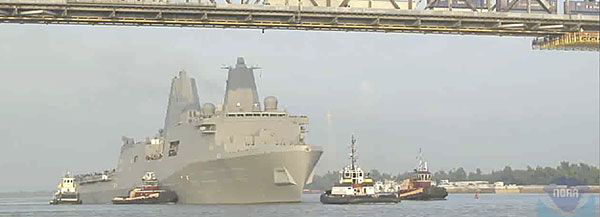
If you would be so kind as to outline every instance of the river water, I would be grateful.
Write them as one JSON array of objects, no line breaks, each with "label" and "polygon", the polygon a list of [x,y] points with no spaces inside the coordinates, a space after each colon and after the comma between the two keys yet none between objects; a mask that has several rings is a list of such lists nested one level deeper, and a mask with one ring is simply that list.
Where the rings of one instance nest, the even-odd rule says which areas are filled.
[{"label": "river water", "polygon": [[[290,217],[322,216],[341,217],[363,216],[376,217],[393,217],[404,216],[409,217],[434,216],[457,217],[545,217],[538,212],[539,205],[551,207],[553,203],[548,196],[543,194],[482,194],[479,199],[475,199],[472,194],[452,194],[444,201],[403,201],[398,204],[324,205],[319,202],[319,195],[312,195],[303,195],[301,203],[237,205],[113,205],[108,204],[96,205],[48,205],[49,197],[11,198],[0,198],[0,216],[49,216],[53,217],[82,216],[88,217],[95,216],[125,217],[140,216],[146,217],[161,216],[185,217],[192,216],[225,216]],[[598,207],[598,194],[584,197],[586,201],[594,201],[594,207]],[[555,216],[570,216],[561,214]],[[595,201],[590,198],[596,197]]]}]

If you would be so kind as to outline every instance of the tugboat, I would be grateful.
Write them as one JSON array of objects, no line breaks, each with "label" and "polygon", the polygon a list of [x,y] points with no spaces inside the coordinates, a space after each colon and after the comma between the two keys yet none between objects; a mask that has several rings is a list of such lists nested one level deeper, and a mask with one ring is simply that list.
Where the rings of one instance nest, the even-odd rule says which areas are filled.
[{"label": "tugboat", "polygon": [[421,151],[419,148],[418,164],[417,168],[414,170],[416,174],[412,177],[403,181],[399,193],[399,197],[404,200],[444,200],[448,194],[445,188],[439,187],[432,184],[432,175],[428,168],[427,163],[424,159]]},{"label": "tugboat", "polygon": [[319,197],[322,204],[348,204],[371,203],[396,203],[400,202],[400,199],[396,193],[375,193],[374,182],[357,164],[356,149],[356,141],[353,135],[352,137],[351,144],[351,155],[350,153],[351,164],[345,167],[339,172],[340,176],[339,183],[335,184],[332,189],[325,192]]},{"label": "tugboat", "polygon": [[64,204],[81,204],[82,202],[79,196],[79,192],[78,185],[74,178],[67,172],[58,185],[58,189],[53,198],[49,203],[53,205]]},{"label": "tugboat", "polygon": [[173,203],[177,202],[177,197],[175,193],[171,191],[161,189],[157,179],[154,172],[147,172],[142,178],[143,183],[141,187],[137,187],[131,190],[128,196],[115,197],[112,201],[113,204],[154,204]]}]

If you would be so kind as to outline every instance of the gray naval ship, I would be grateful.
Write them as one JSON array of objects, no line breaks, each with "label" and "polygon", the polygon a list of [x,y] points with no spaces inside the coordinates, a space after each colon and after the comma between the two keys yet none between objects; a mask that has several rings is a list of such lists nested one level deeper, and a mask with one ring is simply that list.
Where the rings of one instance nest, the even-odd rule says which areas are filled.
[{"label": "gray naval ship", "polygon": [[305,143],[308,120],[307,116],[294,116],[278,108],[278,100],[272,96],[265,97],[261,108],[252,67],[247,67],[243,58],[238,58],[235,66],[228,68],[228,76],[223,106],[219,108],[209,102],[200,106],[195,80],[182,71],[172,81],[164,127],[154,137],[139,141],[124,136],[117,168],[100,172],[76,175],[76,179],[80,184],[80,195],[83,203],[108,203],[117,195],[127,195],[129,190],[142,184],[142,176],[149,171],[154,172],[162,187],[176,193],[179,203],[248,203],[299,202],[304,187],[322,153],[320,148]]}]

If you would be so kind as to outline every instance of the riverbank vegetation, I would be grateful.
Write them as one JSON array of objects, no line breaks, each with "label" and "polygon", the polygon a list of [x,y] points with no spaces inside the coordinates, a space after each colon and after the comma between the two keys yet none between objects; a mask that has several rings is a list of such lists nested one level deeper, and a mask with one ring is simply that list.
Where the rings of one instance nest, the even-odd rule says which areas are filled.
[{"label": "riverbank vegetation", "polygon": [[[567,162],[562,162],[557,167],[528,167],[524,169],[513,169],[509,166],[505,166],[503,169],[491,171],[490,173],[484,173],[478,168],[473,171],[467,171],[461,167],[445,171],[443,170],[438,171],[433,174],[433,179],[439,182],[440,180],[459,181],[487,181],[491,183],[501,181],[506,184],[529,185],[546,185],[550,184],[565,185],[600,185],[600,168],[583,163],[575,164]],[[337,171],[330,171],[321,175],[315,175],[312,183],[306,186],[307,189],[316,190],[325,190],[330,188],[333,184],[338,182],[339,177]],[[395,175],[379,171],[375,169],[369,172],[371,177],[375,180],[394,180],[399,182],[411,176],[412,172],[399,173]]]}]

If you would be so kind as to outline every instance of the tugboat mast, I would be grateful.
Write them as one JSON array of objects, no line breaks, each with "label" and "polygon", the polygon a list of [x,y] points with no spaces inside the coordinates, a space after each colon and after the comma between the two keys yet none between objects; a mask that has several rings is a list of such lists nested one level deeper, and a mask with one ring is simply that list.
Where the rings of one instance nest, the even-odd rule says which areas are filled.
[{"label": "tugboat mast", "polygon": [[355,135],[352,135],[351,142],[351,156],[350,154],[351,161],[351,169],[354,170],[356,169],[356,140],[354,136]]},{"label": "tugboat mast", "polygon": [[418,161],[417,171],[420,172],[427,172],[428,170],[427,162],[425,160],[422,154],[421,148],[419,148],[419,156],[417,157]]},{"label": "tugboat mast", "polygon": [[320,201],[325,204],[345,204],[368,203],[396,203],[400,202],[398,194],[394,193],[390,194],[382,194],[376,193],[376,188],[372,179],[367,172],[363,171],[357,164],[357,157],[356,140],[354,135],[351,136],[351,149],[350,156],[351,164],[347,165],[341,170],[339,172],[339,183],[333,185],[331,190],[326,191],[320,196]]}]

